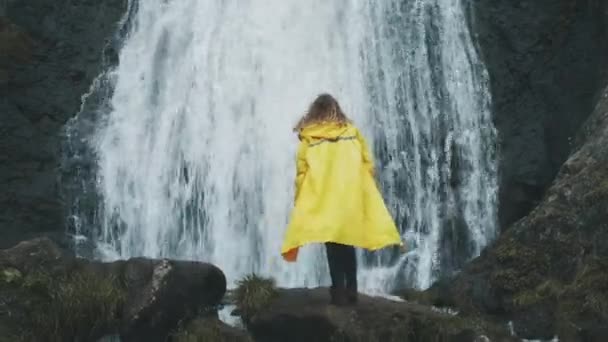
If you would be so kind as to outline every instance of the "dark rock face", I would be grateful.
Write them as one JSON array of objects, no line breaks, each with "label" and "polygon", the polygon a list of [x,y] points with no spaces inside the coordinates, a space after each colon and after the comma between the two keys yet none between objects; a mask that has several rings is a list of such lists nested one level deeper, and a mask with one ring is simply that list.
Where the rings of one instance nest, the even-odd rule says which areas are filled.
[{"label": "dark rock face", "polygon": [[123,341],[164,341],[168,331],[172,331],[184,317],[190,317],[199,313],[201,307],[209,309],[209,313],[214,312],[215,307],[208,307],[218,304],[223,297],[226,289],[226,280],[222,272],[218,268],[201,267],[202,263],[181,261],[179,262],[166,260],[158,261],[142,259],[131,259],[125,266],[125,277],[128,288],[138,289],[136,293],[127,300],[123,319],[124,323],[122,337]]},{"label": "dark rock face", "polygon": [[578,148],[563,166],[541,204],[526,217],[518,222],[504,233],[497,242],[469,265],[456,278],[440,282],[426,294],[431,302],[440,302],[457,306],[467,312],[482,312],[513,321],[516,333],[525,338],[550,338],[556,334],[564,341],[605,341],[608,324],[608,224],[608,88],[603,93],[595,110],[575,140]]},{"label": "dark rock face", "polygon": [[203,263],[165,260],[134,259],[112,263],[93,262],[65,255],[54,243],[47,239],[38,239],[23,242],[13,248],[0,251],[0,340],[7,338],[12,341],[24,340],[47,341],[95,341],[103,336],[119,334],[122,341],[165,341],[177,328],[180,321],[190,319],[198,315],[213,315],[226,290],[226,280],[222,271],[212,265]]},{"label": "dark rock face", "polygon": [[117,24],[126,10],[127,0],[91,1],[52,1],[38,0],[26,1],[8,0],[0,2],[0,189],[0,247],[7,247],[25,238],[43,232],[63,229],[65,212],[59,197],[57,181],[62,126],[79,110],[81,99],[100,70],[103,49],[117,28]]},{"label": "dark rock face", "polygon": [[278,296],[251,317],[246,317],[248,328],[256,342],[293,341],[355,341],[359,342],[390,341],[410,342],[421,341],[441,341],[460,342],[485,341],[484,336],[488,337],[493,341],[514,341],[505,330],[471,318],[461,317],[435,311],[430,308],[406,302],[400,303],[381,298],[375,298],[359,295],[360,302],[355,306],[340,307],[329,305],[328,289],[291,289],[278,291]]},{"label": "dark rock face", "polygon": [[473,16],[472,25],[482,54],[490,74],[496,126],[500,134],[501,161],[499,169],[501,173],[500,208],[499,212],[501,227],[506,227],[525,215],[537,204],[571,151],[573,138],[582,124],[592,111],[607,70],[608,52],[608,2],[600,0],[573,1],[567,0],[492,0],[472,1]]}]

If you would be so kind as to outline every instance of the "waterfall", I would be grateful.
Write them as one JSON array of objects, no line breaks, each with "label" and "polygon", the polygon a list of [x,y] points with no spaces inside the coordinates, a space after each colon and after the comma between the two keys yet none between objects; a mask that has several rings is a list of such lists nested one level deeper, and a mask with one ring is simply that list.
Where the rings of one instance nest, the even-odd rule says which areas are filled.
[{"label": "waterfall", "polygon": [[66,184],[71,202],[71,230],[77,238],[77,246],[88,242],[98,258],[111,259],[138,256],[201,260],[216,264],[224,270],[230,284],[251,272],[274,277],[281,287],[328,285],[329,279],[323,248],[315,246],[304,247],[296,264],[282,262],[279,252],[293,200],[294,163],[297,138],[290,130],[316,95],[322,92],[332,92],[370,141],[375,154],[382,192],[411,250],[404,255],[392,249],[377,253],[360,253],[360,287],[367,292],[386,292],[397,286],[427,287],[439,276],[456,270],[477,253],[495,236],[496,180],[495,132],[491,120],[487,74],[478,57],[467,24],[465,0],[356,0],[344,1],[248,0],[172,1],[132,0],[115,66],[109,66],[92,87],[79,114],[68,124],[66,144]]}]

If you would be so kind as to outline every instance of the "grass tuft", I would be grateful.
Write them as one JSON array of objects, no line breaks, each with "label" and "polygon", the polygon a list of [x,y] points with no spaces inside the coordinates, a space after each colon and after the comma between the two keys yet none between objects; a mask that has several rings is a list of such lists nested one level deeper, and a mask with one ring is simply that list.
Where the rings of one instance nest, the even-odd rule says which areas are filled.
[{"label": "grass tuft", "polygon": [[120,312],[126,298],[126,292],[116,279],[111,277],[104,278],[87,271],[76,272],[55,278],[45,272],[41,271],[27,276],[22,285],[26,289],[37,294],[39,298],[35,309],[29,315],[32,327],[31,333],[34,337],[48,341],[89,340],[106,331],[115,329],[118,323]]},{"label": "grass tuft", "polygon": [[238,281],[235,293],[236,305],[241,314],[241,316],[245,321],[252,317],[264,307],[270,303],[273,298],[277,295],[276,285],[273,279],[261,277],[257,275],[254,274],[246,276],[243,280]]}]

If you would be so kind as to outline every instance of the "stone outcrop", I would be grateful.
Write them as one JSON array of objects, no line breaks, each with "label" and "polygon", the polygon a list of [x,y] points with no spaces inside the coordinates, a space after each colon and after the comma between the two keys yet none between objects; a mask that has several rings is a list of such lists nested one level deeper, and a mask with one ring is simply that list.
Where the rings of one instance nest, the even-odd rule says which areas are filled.
[{"label": "stone outcrop", "polygon": [[296,341],[345,341],[368,342],[379,341],[388,342],[392,341],[407,342],[429,341],[446,342],[465,342],[484,341],[488,338],[495,342],[516,341],[509,334],[505,326],[501,327],[470,317],[463,317],[445,312],[441,312],[430,307],[404,302],[398,302],[387,299],[360,295],[358,305],[340,307],[331,305],[327,288],[317,289],[278,289],[276,295],[258,310],[245,318],[249,330],[255,341],[265,342]]},{"label": "stone outcrop", "polygon": [[471,2],[471,24],[480,50],[490,75],[494,120],[500,136],[500,223],[504,229],[531,211],[540,201],[544,193],[571,152],[576,133],[592,111],[608,71],[608,2],[600,0],[573,1],[567,0],[487,0]]},{"label": "stone outcrop", "polygon": [[557,334],[563,341],[604,341],[608,333],[608,232],[608,88],[602,94],[594,112],[574,141],[575,151],[562,167],[556,179],[538,207],[503,233],[501,237],[478,258],[474,260],[456,277],[439,282],[423,296],[426,302],[457,307],[465,312],[488,314],[506,321],[512,321],[516,333],[523,338],[550,338]]},{"label": "stone outcrop", "polygon": [[58,168],[61,156],[60,149],[64,124],[79,111],[82,95],[87,92],[93,80],[101,71],[104,46],[111,42],[127,6],[127,0],[90,1],[0,0],[0,190],[0,248],[7,247],[21,240],[47,232],[63,231],[66,209],[60,197],[59,175]]},{"label": "stone outcrop", "polygon": [[213,265],[195,262],[163,260],[137,259],[107,263],[89,261],[66,255],[49,239],[37,239],[23,242],[13,248],[0,251],[0,341],[96,341],[103,336],[119,335],[122,341],[164,341],[178,329],[179,324],[195,317],[213,317],[226,291],[226,280],[222,271]]}]

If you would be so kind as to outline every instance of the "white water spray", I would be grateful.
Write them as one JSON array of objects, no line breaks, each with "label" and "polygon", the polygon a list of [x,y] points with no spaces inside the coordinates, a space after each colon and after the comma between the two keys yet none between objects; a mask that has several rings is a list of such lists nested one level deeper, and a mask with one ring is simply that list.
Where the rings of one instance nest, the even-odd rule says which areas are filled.
[{"label": "white water spray", "polygon": [[285,264],[279,253],[293,197],[294,162],[297,139],[290,130],[311,100],[320,92],[332,92],[374,145],[384,194],[412,250],[404,256],[389,252],[361,256],[360,287],[367,292],[388,292],[395,284],[427,287],[457,250],[442,256],[440,252],[451,239],[449,230],[465,232],[465,258],[476,255],[493,236],[495,227],[496,175],[493,151],[494,131],[490,119],[486,74],[476,55],[460,0],[373,1],[369,0],[332,1],[258,0],[163,1],[141,0],[119,58],[120,64],[109,74],[117,82],[96,132],[87,140],[97,159],[95,186],[102,203],[87,232],[106,258],[140,256],[203,260],[221,266],[231,284],[251,271],[276,278],[281,287],[328,285],[329,278],[323,249],[319,246],[304,247],[297,264]]}]

